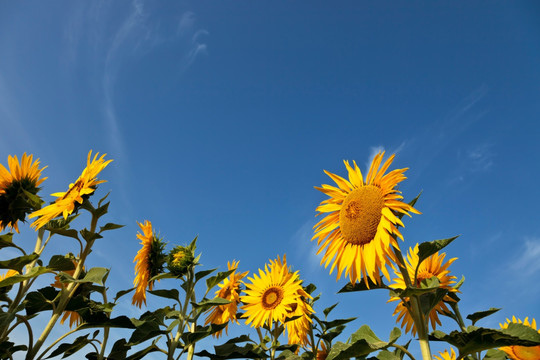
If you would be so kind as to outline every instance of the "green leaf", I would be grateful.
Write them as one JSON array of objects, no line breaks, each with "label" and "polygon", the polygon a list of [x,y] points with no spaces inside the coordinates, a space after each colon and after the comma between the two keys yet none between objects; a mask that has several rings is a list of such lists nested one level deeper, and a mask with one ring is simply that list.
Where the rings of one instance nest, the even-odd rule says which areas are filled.
[{"label": "green leaf", "polygon": [[454,285],[453,286],[454,289],[459,290],[459,289],[463,284],[465,280],[465,278],[462,274],[462,278]]},{"label": "green leaf", "polygon": [[337,303],[335,303],[335,304],[323,310],[323,312],[325,316],[326,318],[330,312],[339,304]]},{"label": "green leaf", "polygon": [[205,350],[195,354],[200,357],[208,357],[211,359],[219,360],[230,359],[259,359],[268,357],[264,350],[250,342],[241,347],[236,344],[243,342],[250,341],[249,336],[243,335],[232,339],[221,345],[214,346],[215,354],[210,353]]},{"label": "green leaf", "polygon": [[396,339],[397,332],[395,327],[391,334],[391,339],[389,342],[385,342],[379,339],[367,325],[363,325],[361,328],[351,335],[351,337],[347,343],[337,342],[334,345],[331,349],[327,357],[327,360],[335,360],[348,359],[352,357],[360,357],[365,356],[373,352],[384,349],[391,345]]},{"label": "green leaf", "polygon": [[380,352],[379,353],[376,357],[378,360],[401,360],[401,358],[397,355],[394,353],[387,350],[384,350]]},{"label": "green leaf", "polygon": [[81,236],[82,234],[83,239],[87,241],[88,242],[95,240],[99,238],[103,238],[103,236],[98,233],[92,232],[88,230],[86,228],[81,230],[80,231]]},{"label": "green leaf", "polygon": [[319,336],[320,338],[329,342],[330,342],[335,338],[341,334],[346,327],[345,325],[339,325],[329,330],[324,334]]},{"label": "green leaf", "polygon": [[164,288],[163,290],[159,289],[160,290],[155,290],[147,291],[153,295],[178,301],[179,301],[179,291],[175,289],[165,290]]},{"label": "green leaf", "polygon": [[178,277],[170,273],[162,273],[153,277],[148,281],[151,282],[152,282],[164,279],[172,279],[172,278],[176,279]]},{"label": "green leaf", "polygon": [[49,231],[53,234],[57,234],[62,236],[69,237],[79,240],[78,234],[77,230],[73,229],[55,228],[51,228],[47,227]]},{"label": "green leaf", "polygon": [[98,208],[93,211],[94,216],[98,217],[99,218],[104,215],[108,212],[108,208],[110,204],[110,202],[108,202],[103,205],[98,207]]},{"label": "green leaf", "polygon": [[374,282],[370,279],[368,279],[368,285],[365,284],[364,278],[362,278],[360,282],[354,284],[350,283],[349,283],[337,292],[340,293],[355,292],[360,291],[364,291],[376,289],[388,289],[388,286],[383,283],[382,281],[378,284]]},{"label": "green leaf", "polygon": [[325,325],[326,329],[330,329],[340,325],[343,325],[355,320],[356,318],[355,316],[354,318],[340,319],[338,319],[330,321],[321,321],[321,323]]},{"label": "green leaf", "polygon": [[54,351],[51,354],[47,359],[63,354],[62,359],[72,355],[78,351],[83,348],[92,341],[88,338],[89,334],[87,334],[76,338],[73,343],[63,343]]},{"label": "green leaf", "polygon": [[2,341],[4,342],[0,342],[0,359],[11,359],[13,358],[13,354],[18,351],[27,351],[27,348],[28,349],[26,345],[15,345],[15,343],[8,341]]},{"label": "green leaf", "polygon": [[522,346],[535,346],[540,345],[540,334],[533,329],[522,324],[512,323],[505,329],[492,329],[470,326],[467,328],[467,332],[452,331],[449,335],[437,330],[430,335],[430,339],[435,340],[444,341],[449,343],[459,349],[460,357],[490,349],[505,346],[511,346],[515,345]]},{"label": "green leaf", "polygon": [[121,297],[133,291],[136,288],[130,288],[132,289],[122,290],[117,292],[114,298],[113,302],[117,302]]},{"label": "green leaf", "polygon": [[99,233],[106,231],[117,229],[124,227],[126,225],[121,225],[113,223],[107,223],[107,224],[101,227]]},{"label": "green leaf", "polygon": [[195,332],[188,332],[184,333],[181,337],[186,347],[197,342],[198,341],[211,335],[225,328],[229,323],[225,323],[223,324],[211,324],[208,326],[197,326]]},{"label": "green leaf", "polygon": [[106,327],[111,328],[115,328],[136,329],[132,322],[128,317],[124,316],[120,316],[113,318],[103,317],[99,320],[96,315],[90,316],[84,321],[88,321],[79,326],[79,330],[94,328],[104,328]]},{"label": "green leaf", "polygon": [[74,270],[76,267],[73,261],[73,259],[67,256],[55,255],[53,255],[50,260],[48,265],[46,266],[50,269],[56,271],[67,271]]},{"label": "green leaf", "polygon": [[476,312],[472,314],[468,314],[466,318],[472,321],[472,325],[475,325],[476,322],[481,319],[491,315],[502,309],[499,308],[491,308],[488,310]]},{"label": "green leaf", "polygon": [[230,304],[232,302],[231,301],[218,297],[216,297],[212,299],[204,299],[198,303],[192,302],[191,303],[193,307],[194,308],[199,310],[199,312],[203,312],[212,307],[215,306]]},{"label": "green leaf", "polygon": [[104,284],[104,280],[108,275],[109,271],[110,270],[106,268],[96,267],[95,268],[91,268],[81,280],[77,280],[77,282],[81,282],[81,283],[85,282],[96,283],[102,285]]},{"label": "green leaf", "polygon": [[14,284],[33,278],[45,273],[51,272],[51,270],[45,267],[37,266],[38,267],[33,267],[27,274],[21,275],[14,275],[10,277],[3,279],[5,280],[0,281],[0,288],[13,285]]},{"label": "green leaf", "polygon": [[[419,199],[422,193],[422,190],[417,196],[408,203],[410,206],[414,207],[414,206]],[[403,213],[397,212],[396,216],[400,219],[402,219],[405,214]]]},{"label": "green leaf", "polygon": [[28,293],[23,303],[24,307],[26,311],[27,315],[32,315],[42,311],[52,310],[52,305],[57,297],[60,291],[51,286],[49,286],[33,292]]},{"label": "green leaf", "polygon": [[217,285],[235,271],[236,270],[231,270],[223,272],[218,272],[216,275],[211,277],[206,280],[207,290],[209,291],[214,287]]},{"label": "green leaf", "polygon": [[484,360],[506,360],[507,358],[506,354],[504,351],[497,349],[491,349],[487,351],[483,359]]},{"label": "green leaf", "polygon": [[438,288],[433,292],[429,292],[419,296],[419,300],[421,309],[425,317],[428,318],[430,313],[443,299],[448,293],[448,289]]},{"label": "green leaf", "polygon": [[21,273],[24,266],[32,262],[37,259],[39,255],[35,253],[31,253],[33,254],[25,255],[8,260],[0,261],[0,269],[12,269],[17,271]]},{"label": "green leaf", "polygon": [[13,243],[12,241],[13,233],[6,233],[8,234],[0,235],[0,249],[8,247],[16,247]]},{"label": "green leaf", "polygon": [[305,292],[311,295],[316,289],[316,286],[313,284],[311,283],[307,285],[308,286],[303,287]]},{"label": "green leaf", "polygon": [[417,273],[420,265],[423,261],[444,248],[457,238],[460,235],[445,239],[436,240],[429,242],[424,242],[419,245],[418,252],[418,257],[419,257],[417,266],[415,270],[415,274]]},{"label": "green leaf", "polygon": [[195,283],[196,283],[201,279],[205,277],[213,272],[218,269],[209,269],[211,270],[206,270],[200,271],[195,274]]},{"label": "green leaf", "polygon": [[127,356],[127,352],[132,348],[129,346],[127,346],[127,341],[124,339],[118,339],[114,344],[107,358],[112,360],[115,359],[125,359]]},{"label": "green leaf", "polygon": [[440,283],[439,279],[435,276],[424,280],[420,283],[420,287],[408,287],[405,289],[392,289],[390,292],[392,297],[408,298],[415,295],[418,296],[432,292],[438,291],[436,290],[439,289]]}]

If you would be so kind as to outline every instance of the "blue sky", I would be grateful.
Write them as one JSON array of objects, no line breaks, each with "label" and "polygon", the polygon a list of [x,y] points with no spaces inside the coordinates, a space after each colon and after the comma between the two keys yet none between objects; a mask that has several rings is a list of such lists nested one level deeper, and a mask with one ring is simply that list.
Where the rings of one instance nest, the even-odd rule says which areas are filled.
[{"label": "blue sky", "polygon": [[[197,233],[205,267],[225,269],[228,260],[238,259],[242,270],[255,271],[270,259],[283,254],[307,282],[315,282],[323,295],[318,311],[339,300],[338,316],[359,318],[349,328],[350,332],[367,322],[384,339],[395,324],[386,292],[334,295],[344,284],[317,264],[316,245],[310,242],[316,206],[326,197],[312,187],[331,182],[322,169],[345,176],[342,159],[355,160],[365,168],[373,155],[381,149],[398,154],[392,168],[410,167],[400,188],[407,200],[424,191],[417,207],[423,214],[406,220],[404,250],[418,242],[462,234],[448,249],[448,256],[460,258],[450,268],[456,276],[466,275],[461,305],[464,314],[499,306],[504,310],[483,323],[492,327],[510,316],[538,318],[540,236],[537,208],[540,148],[538,144],[540,104],[540,4],[534,1],[450,2],[312,2],[107,1],[1,2],[0,8],[0,160],[5,165],[9,154],[34,153],[47,167],[43,195],[63,190],[80,175],[90,148],[115,160],[103,173],[99,194],[111,191],[111,213],[106,220],[127,225],[111,233],[96,246],[91,265],[112,267],[109,284],[113,291],[130,287],[133,276],[133,258],[139,248],[136,221],[150,220],[170,244],[187,244]],[[60,252],[74,251],[69,243],[56,244]],[[119,313],[137,315],[126,304],[119,307]],[[22,241],[33,244],[33,233],[26,232]]]}]

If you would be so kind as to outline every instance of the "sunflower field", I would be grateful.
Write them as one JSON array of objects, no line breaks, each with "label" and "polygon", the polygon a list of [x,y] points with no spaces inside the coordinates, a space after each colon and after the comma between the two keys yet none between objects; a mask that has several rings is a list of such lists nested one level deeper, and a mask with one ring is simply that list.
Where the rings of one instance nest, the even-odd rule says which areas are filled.
[{"label": "sunflower field", "polygon": [[[355,161],[344,161],[346,177],[325,171],[332,182],[315,188],[324,194],[316,210],[317,220],[312,236],[328,274],[345,283],[340,293],[387,291],[389,303],[396,304],[394,314],[398,324],[389,335],[378,335],[366,324],[357,329],[349,326],[355,318],[343,319],[335,316],[337,304],[320,310],[317,300],[330,295],[317,293],[316,284],[306,284],[284,254],[277,254],[259,269],[242,269],[241,259],[228,259],[228,270],[222,272],[203,266],[196,238],[187,244],[170,246],[147,219],[137,219],[140,231],[132,236],[141,242],[135,259],[133,283],[125,284],[125,289],[111,294],[106,282],[112,269],[90,266],[94,242],[106,241],[113,231],[124,226],[107,220],[109,207],[108,194],[99,194],[99,185],[106,182],[98,176],[113,161],[90,151],[80,176],[61,192],[52,193],[54,200],[49,202],[42,197],[45,167],[33,155],[9,156],[7,166],[0,164],[0,301],[0,359],[84,358],[89,359],[142,359],[148,356],[170,360],[199,358],[220,359],[340,360],[344,359],[413,360],[503,360],[540,360],[540,332],[534,319],[508,319],[497,328],[481,327],[481,320],[498,312],[495,307],[463,316],[459,310],[463,280],[450,273],[455,260],[443,252],[457,237],[410,244],[400,231],[406,221],[420,214],[417,205],[420,195],[407,201],[398,189],[408,169],[391,169],[394,157],[381,152],[375,156],[367,174],[363,174]],[[138,318],[119,313],[115,307],[122,297],[131,297],[131,306],[145,311]],[[65,241],[65,253],[44,256],[47,244]],[[20,242],[21,227],[28,225],[35,234],[35,243]],[[157,309],[146,305],[148,294],[160,297],[166,305]],[[233,325],[243,327],[243,335],[230,337],[227,330]],[[436,329],[444,322],[454,323],[455,330],[448,333]],[[447,350],[434,354],[430,346],[433,342],[444,343]],[[8,249],[19,256],[5,256]]]}]

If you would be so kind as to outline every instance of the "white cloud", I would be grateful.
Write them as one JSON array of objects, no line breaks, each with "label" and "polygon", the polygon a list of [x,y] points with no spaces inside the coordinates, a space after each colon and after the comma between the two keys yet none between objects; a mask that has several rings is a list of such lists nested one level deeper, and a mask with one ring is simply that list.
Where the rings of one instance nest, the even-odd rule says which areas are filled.
[{"label": "white cloud", "polygon": [[473,172],[485,171],[491,168],[493,164],[493,154],[491,150],[492,145],[488,144],[479,144],[474,149],[467,151],[467,157],[471,164],[469,169]]},{"label": "white cloud", "polygon": [[519,273],[528,277],[535,275],[540,271],[540,261],[537,260],[540,258],[540,238],[527,237],[529,238],[525,238],[525,243],[521,253],[516,260],[514,260],[512,265],[512,269]]},{"label": "white cloud", "polygon": [[365,165],[366,165],[365,168],[366,169],[364,174],[367,174],[375,156],[380,152],[385,151],[385,150],[384,146],[371,146],[369,150],[369,153],[368,160]]}]

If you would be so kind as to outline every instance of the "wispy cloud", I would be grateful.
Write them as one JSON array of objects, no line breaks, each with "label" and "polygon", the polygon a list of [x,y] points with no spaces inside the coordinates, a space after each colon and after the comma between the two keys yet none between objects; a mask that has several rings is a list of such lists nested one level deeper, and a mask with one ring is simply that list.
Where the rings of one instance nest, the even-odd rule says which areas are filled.
[{"label": "wispy cloud", "polygon": [[475,172],[485,171],[491,168],[493,164],[493,153],[491,149],[493,147],[489,144],[480,144],[475,147],[467,152],[467,157],[471,164],[470,171]]},{"label": "wispy cloud", "polygon": [[524,243],[521,248],[521,253],[517,257],[512,263],[511,268],[517,273],[519,273],[521,278],[526,277],[532,277],[537,275],[540,271],[540,261],[537,260],[540,258],[540,238],[532,237],[526,237]]}]

